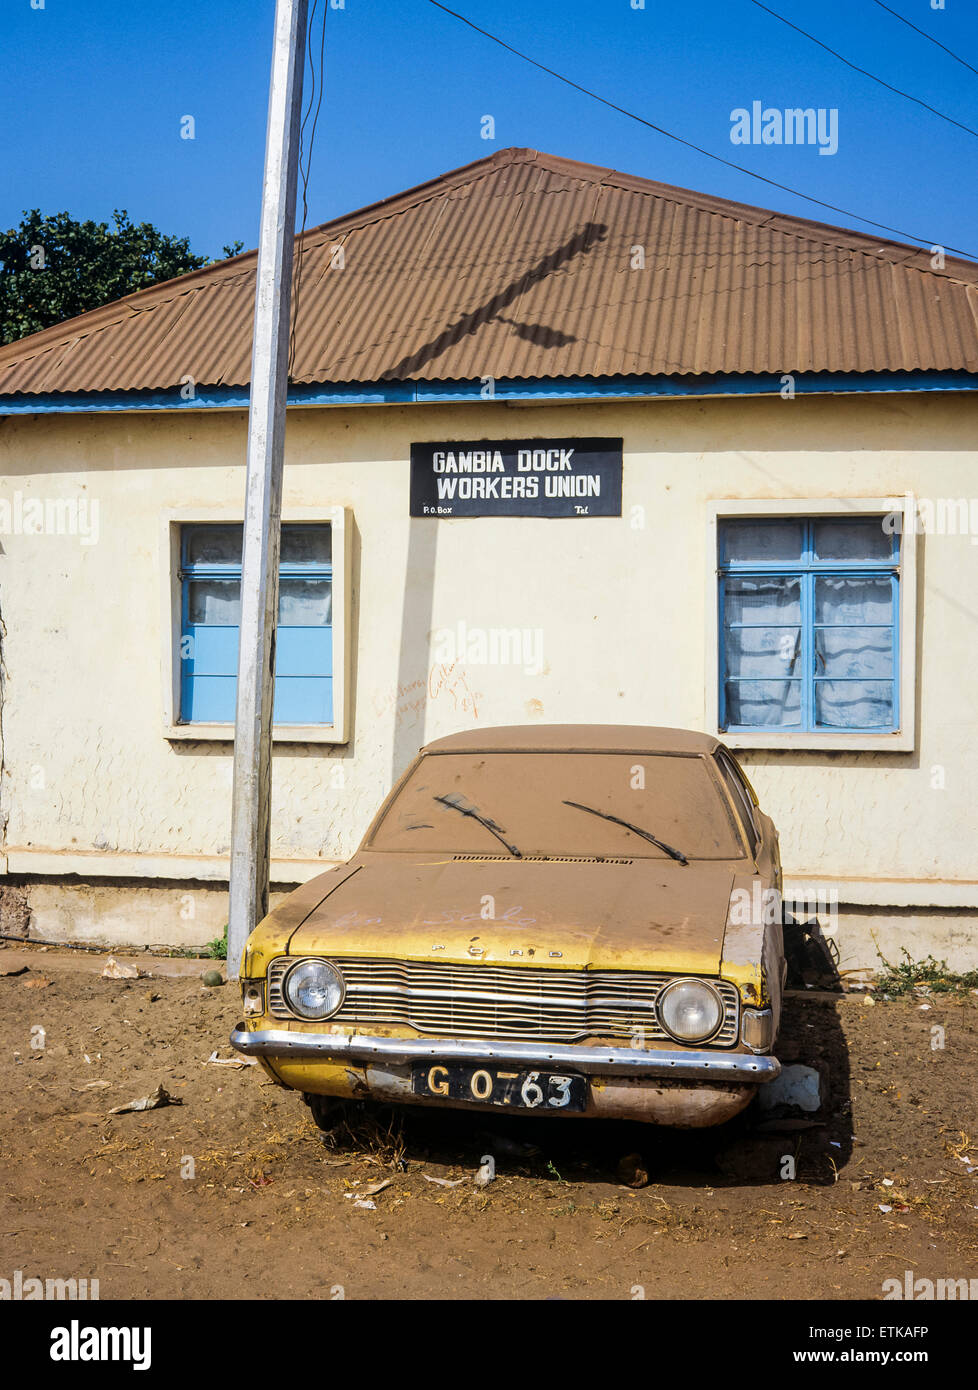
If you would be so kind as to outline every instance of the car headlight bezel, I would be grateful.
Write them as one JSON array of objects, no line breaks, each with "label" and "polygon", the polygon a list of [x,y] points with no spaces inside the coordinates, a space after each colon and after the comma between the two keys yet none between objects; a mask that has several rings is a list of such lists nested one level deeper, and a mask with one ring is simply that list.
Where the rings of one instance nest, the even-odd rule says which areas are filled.
[{"label": "car headlight bezel", "polygon": [[265,1009],[265,980],[258,978],[242,978],[241,983],[243,1010],[245,1016],[263,1015]]},{"label": "car headlight bezel", "polygon": [[741,1038],[744,1045],[754,1054],[765,1054],[771,1052],[775,1040],[773,1010],[744,1009],[742,1013],[741,1030]]},{"label": "car headlight bezel", "polygon": [[[677,977],[666,984],[658,993],[655,1006],[658,1022],[667,1036],[684,1045],[704,1044],[714,1039],[722,1029],[725,1019],[725,1005],[721,994],[712,982],[698,977]],[[666,1021],[665,1008],[670,996],[680,989],[688,989],[692,987],[703,991],[716,1006],[716,1018],[715,1025],[707,1031],[702,1031],[685,1036]]]},{"label": "car headlight bezel", "polygon": [[[297,1017],[305,1021],[323,1021],[332,1017],[342,1008],[346,995],[346,984],[342,973],[337,966],[327,959],[319,957],[304,957],[295,961],[284,974],[281,987],[283,999],[290,1011]],[[320,987],[325,991],[332,985],[335,992],[318,1008],[297,1001],[296,994],[304,975],[307,979],[314,972],[318,972],[323,983]]]}]

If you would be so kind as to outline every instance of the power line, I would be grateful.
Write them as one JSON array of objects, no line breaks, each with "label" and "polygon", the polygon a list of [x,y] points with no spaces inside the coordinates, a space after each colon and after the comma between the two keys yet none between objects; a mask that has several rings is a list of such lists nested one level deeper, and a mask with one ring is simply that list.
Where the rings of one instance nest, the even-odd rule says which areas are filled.
[{"label": "power line", "polygon": [[914,31],[941,49],[956,61],[973,73],[978,77],[978,70],[952,50],[931,35],[914,24],[888,5],[884,4],[882,0],[872,0],[875,4]]},{"label": "power line", "polygon": [[[301,181],[302,219],[297,249],[290,333],[289,359],[287,373],[291,380],[296,348],[296,335],[304,256],[303,236],[305,231],[308,212],[307,195],[316,130],[323,99],[324,87],[325,26],[328,0],[323,0],[323,5],[319,65],[318,93],[304,166],[303,155],[305,130],[316,99],[317,79],[314,56],[307,42],[307,51],[311,80],[308,103],[300,125],[299,138],[298,169]],[[309,18],[308,33],[311,40],[319,0],[313,0],[312,8]]]},{"label": "power line", "polygon": [[978,138],[978,131],[958,121],[918,98],[888,83],[866,69],[860,67],[829,46],[766,5],[760,0],[749,0],[754,5],[805,37],[830,54],[854,71],[869,78],[886,89],[912,102],[934,114],[943,120]]},{"label": "power line", "polygon": [[715,161],[761,182],[821,207],[893,234],[901,239],[920,242],[928,246],[940,245],[943,250],[970,259],[978,259],[978,253],[936,242],[932,239],[884,224],[842,207],[830,203],[757,173],[747,167],[726,159],[646,119],[587,88],[531,57],[437,0],[427,0],[431,4],[526,62],[587,96],[670,139]]}]

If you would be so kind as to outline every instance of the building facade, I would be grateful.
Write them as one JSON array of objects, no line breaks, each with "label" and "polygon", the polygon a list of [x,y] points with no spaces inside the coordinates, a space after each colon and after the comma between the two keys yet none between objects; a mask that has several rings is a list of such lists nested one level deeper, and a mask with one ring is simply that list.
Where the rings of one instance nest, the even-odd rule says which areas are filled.
[{"label": "building facade", "polygon": [[[792,330],[815,360],[782,341],[745,361],[744,334],[785,338],[785,311],[772,308],[771,283],[811,279],[772,254],[763,291],[742,281],[732,310],[737,265],[758,252],[750,211],[685,194],[735,240],[701,238],[692,224],[663,251],[661,186],[623,178],[629,198],[649,202],[646,232],[626,210],[544,230],[524,212],[545,176],[585,185],[584,167],[510,152],[312,235],[346,293],[359,228],[380,226],[387,251],[366,260],[345,378],[333,362],[296,372],[286,440],[272,811],[273,883],[279,892],[351,853],[384,795],[425,741],[472,726],[548,722],[668,725],[718,732],[737,754],[779,830],[787,891],[820,911],[849,970],[928,952],[973,969],[978,919],[975,788],[978,783],[978,503],[971,500],[978,461],[978,271],[964,262],[935,273],[908,247],[887,270],[896,309],[876,306],[878,242],[781,218],[784,239],[833,235],[844,296],[824,324],[800,314]],[[222,373],[201,363],[215,343],[206,297],[230,296],[246,315],[248,267],[220,288],[224,265],[183,278],[198,322],[166,365],[173,304],[156,289],[0,350],[0,615],[3,621],[2,792],[4,930],[109,944],[201,945],[226,922],[236,637],[248,393],[228,368],[235,334],[226,332]],[[520,198],[527,230],[519,246],[476,261],[490,284],[521,286],[487,297],[459,273],[453,296],[427,272],[459,269],[441,202],[466,204],[487,182],[504,210]],[[391,342],[375,363],[386,325],[404,329],[396,304],[360,300],[400,253],[414,268],[422,345]],[[642,303],[658,305],[670,283],[686,297],[679,326],[634,325],[635,246],[672,269]],[[400,218],[421,208],[442,230],[397,253]],[[307,360],[332,320],[321,302],[307,301],[304,340]],[[704,359],[704,297],[731,320]],[[582,289],[598,282],[602,313],[583,314]],[[584,280],[591,243],[612,263]],[[472,348],[484,329],[513,343]]]}]

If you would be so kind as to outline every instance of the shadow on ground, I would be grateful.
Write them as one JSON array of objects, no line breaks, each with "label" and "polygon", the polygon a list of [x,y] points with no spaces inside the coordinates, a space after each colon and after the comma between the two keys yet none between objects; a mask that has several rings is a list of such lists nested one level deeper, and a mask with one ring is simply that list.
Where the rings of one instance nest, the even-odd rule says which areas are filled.
[{"label": "shadow on ground", "polygon": [[757,1098],[742,1114],[724,1125],[698,1130],[680,1130],[629,1122],[417,1107],[389,1107],[370,1102],[336,1103],[323,1118],[323,1143],[336,1155],[368,1149],[382,1156],[393,1170],[407,1163],[431,1163],[473,1170],[489,1154],[499,1175],[643,1186],[650,1182],[693,1188],[782,1183],[788,1175],[803,1184],[832,1185],[851,1156],[852,1132],[848,1052],[833,998],[825,995],[787,997],[777,1053],[784,1065],[804,1065],[819,1072],[822,1105],[812,1114],[790,1105],[763,1106]]}]

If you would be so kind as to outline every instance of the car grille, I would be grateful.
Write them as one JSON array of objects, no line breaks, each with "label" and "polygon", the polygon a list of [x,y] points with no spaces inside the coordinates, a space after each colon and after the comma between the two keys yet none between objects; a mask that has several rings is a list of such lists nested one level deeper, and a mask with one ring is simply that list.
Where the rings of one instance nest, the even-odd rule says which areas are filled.
[{"label": "car grille", "polygon": [[[342,1008],[327,1022],[361,1030],[376,1026],[408,1027],[427,1035],[493,1039],[574,1042],[593,1037],[639,1038],[639,1043],[670,1040],[659,1024],[654,1010],[658,993],[675,975],[628,971],[593,971],[358,958],[330,957],[346,978],[347,992]],[[710,1046],[731,1046],[738,1041],[739,992],[732,983],[712,979],[724,1003],[724,1022]],[[283,977],[294,958],[279,957],[268,968],[268,1012],[280,1019],[293,1018],[282,993]]]}]

